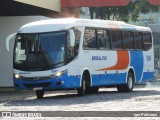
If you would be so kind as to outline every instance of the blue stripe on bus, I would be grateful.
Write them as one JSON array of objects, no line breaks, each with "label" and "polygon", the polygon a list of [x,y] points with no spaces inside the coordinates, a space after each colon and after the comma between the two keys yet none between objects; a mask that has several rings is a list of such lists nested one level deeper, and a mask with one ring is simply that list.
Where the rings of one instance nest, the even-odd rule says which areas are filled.
[{"label": "blue stripe on bus", "polygon": [[143,58],[143,52],[141,51],[130,51],[130,57],[131,61],[130,66],[134,66],[133,67],[136,74],[135,73],[136,80],[135,78],[136,82],[139,82],[141,79],[143,72],[144,61]]},{"label": "blue stripe on bus", "polygon": [[106,74],[92,75],[92,86],[101,86],[110,85],[121,84],[125,84],[126,82],[126,74],[128,73],[116,73],[114,74]]},{"label": "blue stripe on bus", "polygon": [[145,81],[153,80],[154,78],[154,72],[144,72],[143,75],[143,80],[142,78],[143,83]]}]

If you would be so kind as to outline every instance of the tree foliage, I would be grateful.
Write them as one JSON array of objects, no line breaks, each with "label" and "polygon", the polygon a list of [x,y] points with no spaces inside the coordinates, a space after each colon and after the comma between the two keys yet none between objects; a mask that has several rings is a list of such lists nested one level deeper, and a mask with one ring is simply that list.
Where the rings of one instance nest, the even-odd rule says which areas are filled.
[{"label": "tree foliage", "polygon": [[90,17],[92,20],[95,12],[95,18],[100,19],[116,20],[120,20],[128,22],[129,20],[134,21],[136,21],[139,16],[140,13],[147,13],[151,11],[155,12],[159,11],[160,6],[155,6],[151,5],[148,1],[144,0],[136,0],[133,2],[131,2],[127,5],[129,6],[113,7],[100,7],[94,8],[96,7],[91,7],[89,8],[90,12]]}]

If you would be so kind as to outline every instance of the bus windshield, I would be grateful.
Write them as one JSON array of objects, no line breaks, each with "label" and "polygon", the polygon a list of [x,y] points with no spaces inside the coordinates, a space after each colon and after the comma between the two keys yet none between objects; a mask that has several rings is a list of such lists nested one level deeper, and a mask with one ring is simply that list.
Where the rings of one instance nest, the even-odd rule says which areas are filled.
[{"label": "bus windshield", "polygon": [[57,32],[41,34],[18,34],[15,41],[14,54],[14,66],[16,69],[25,70],[32,70],[34,71],[51,69],[59,66],[60,65],[64,64],[65,59],[65,55],[67,39],[67,32],[65,31],[60,31],[62,32]]}]

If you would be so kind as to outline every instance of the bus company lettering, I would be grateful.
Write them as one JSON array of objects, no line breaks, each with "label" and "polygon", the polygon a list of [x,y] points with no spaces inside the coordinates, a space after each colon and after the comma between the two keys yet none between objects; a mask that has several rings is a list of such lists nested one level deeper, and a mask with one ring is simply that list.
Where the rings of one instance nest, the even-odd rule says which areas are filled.
[{"label": "bus company lettering", "polygon": [[97,60],[107,60],[107,56],[92,56],[92,61]]},{"label": "bus company lettering", "polygon": [[27,75],[32,73],[30,72],[21,72],[18,74],[23,75]]}]

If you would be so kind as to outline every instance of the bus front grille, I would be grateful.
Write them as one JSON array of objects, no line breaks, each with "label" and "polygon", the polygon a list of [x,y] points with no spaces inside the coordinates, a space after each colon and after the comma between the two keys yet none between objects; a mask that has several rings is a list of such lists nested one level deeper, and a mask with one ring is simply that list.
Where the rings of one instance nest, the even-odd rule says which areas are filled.
[{"label": "bus front grille", "polygon": [[26,77],[22,79],[23,81],[27,82],[36,81],[40,81],[47,80],[51,79],[50,75],[49,77]]},{"label": "bus front grille", "polygon": [[51,82],[46,82],[48,83],[42,83],[30,84],[25,84],[23,85],[27,88],[31,88],[42,87],[49,87],[51,84]]}]

